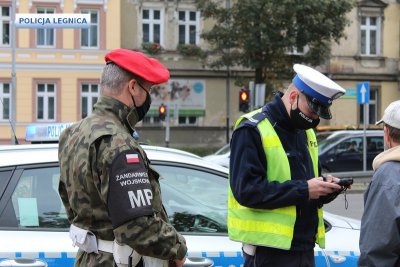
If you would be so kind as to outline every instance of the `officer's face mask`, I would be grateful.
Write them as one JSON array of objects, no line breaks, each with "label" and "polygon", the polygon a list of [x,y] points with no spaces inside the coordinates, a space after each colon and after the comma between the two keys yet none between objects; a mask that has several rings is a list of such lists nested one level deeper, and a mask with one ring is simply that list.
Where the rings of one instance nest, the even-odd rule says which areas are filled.
[{"label": "officer's face mask", "polygon": [[319,124],[320,120],[319,118],[315,119],[313,119],[305,115],[299,108],[298,101],[299,103],[299,96],[297,96],[297,105],[296,109],[293,109],[291,104],[290,117],[291,121],[293,124],[297,129],[306,130],[312,128],[314,128]]},{"label": "officer's face mask", "polygon": [[134,98],[132,94],[131,96],[134,106],[133,112],[136,112],[137,116],[137,121],[141,121],[147,113],[149,111],[151,104],[151,97],[148,91],[143,88],[143,86],[138,83],[141,88],[146,92],[146,99],[144,103],[141,106],[137,107]]}]

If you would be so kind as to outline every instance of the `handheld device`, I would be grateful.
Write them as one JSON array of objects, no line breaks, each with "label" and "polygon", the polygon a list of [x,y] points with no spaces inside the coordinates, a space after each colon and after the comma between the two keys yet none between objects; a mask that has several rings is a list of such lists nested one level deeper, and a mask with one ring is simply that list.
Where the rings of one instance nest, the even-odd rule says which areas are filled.
[{"label": "handheld device", "polygon": [[[348,208],[348,204],[346,196],[346,192],[349,187],[353,184],[353,178],[340,178],[338,182],[334,182],[337,184],[341,186],[341,188],[339,191],[335,192],[332,193],[325,196],[320,197],[320,201],[321,201],[320,207],[322,207],[322,205],[330,202],[334,200],[339,194],[344,193],[345,201],[345,206],[346,210]],[[324,181],[327,181],[327,179],[326,175],[321,175]]]},{"label": "handheld device", "polygon": [[347,188],[351,185],[353,184],[353,178],[341,178],[339,182],[337,182],[337,184],[343,187]]}]

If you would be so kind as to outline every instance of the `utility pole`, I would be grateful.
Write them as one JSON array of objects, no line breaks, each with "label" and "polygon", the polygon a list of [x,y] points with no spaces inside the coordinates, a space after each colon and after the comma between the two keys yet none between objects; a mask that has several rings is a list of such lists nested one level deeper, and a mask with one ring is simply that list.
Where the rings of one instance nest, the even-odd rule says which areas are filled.
[{"label": "utility pole", "polygon": [[[230,50],[230,42],[228,45],[228,56],[227,71],[226,90],[226,143],[229,144],[230,138],[230,56],[229,58]],[[230,0],[226,0],[226,8],[229,13],[230,11]],[[229,16],[227,23],[228,28],[230,28],[230,13]]]},{"label": "utility pole", "polygon": [[11,34],[10,39],[12,55],[11,86],[11,119],[11,144],[18,144],[15,131],[16,129],[16,65],[15,59],[16,41],[16,30],[15,26],[16,8],[16,0],[13,0],[12,2],[11,19],[10,23],[11,27]]}]

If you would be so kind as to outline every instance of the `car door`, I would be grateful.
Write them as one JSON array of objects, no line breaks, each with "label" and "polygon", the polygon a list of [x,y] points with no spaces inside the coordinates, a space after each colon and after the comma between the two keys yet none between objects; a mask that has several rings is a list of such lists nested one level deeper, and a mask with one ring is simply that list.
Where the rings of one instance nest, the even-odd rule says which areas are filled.
[{"label": "car door", "polygon": [[189,249],[185,266],[223,266],[240,266],[243,262],[241,250],[241,243],[230,241],[227,235],[227,194],[228,182],[227,175],[214,170],[197,166],[172,163],[171,164],[152,161],[153,166],[161,175],[160,181],[164,206],[174,227],[185,236],[188,248]]},{"label": "car door", "polygon": [[338,142],[327,151],[323,157],[321,157],[322,161],[321,164],[323,164],[324,168],[332,172],[358,171],[362,170],[363,165],[362,160],[362,147],[363,141],[361,137],[346,137]]},{"label": "car door", "polygon": [[41,164],[37,165],[21,166],[16,168],[12,171],[11,178],[4,190],[0,202],[0,234],[1,238],[0,247],[0,260],[1,266],[25,266],[72,267],[77,249],[72,247],[68,232],[69,225],[66,214],[57,190],[58,186],[59,174],[58,164]]},{"label": "car door", "polygon": [[384,145],[383,136],[368,136],[367,139],[367,170],[372,170],[372,164],[375,157],[384,150]]}]

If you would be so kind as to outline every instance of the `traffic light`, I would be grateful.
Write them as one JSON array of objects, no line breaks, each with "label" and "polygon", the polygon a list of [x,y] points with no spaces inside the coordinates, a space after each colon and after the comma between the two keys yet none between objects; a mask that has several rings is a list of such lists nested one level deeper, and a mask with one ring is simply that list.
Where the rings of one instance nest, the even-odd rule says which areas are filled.
[{"label": "traffic light", "polygon": [[244,112],[248,112],[249,110],[249,90],[244,87],[242,87],[239,93],[239,111]]},{"label": "traffic light", "polygon": [[163,121],[165,120],[167,110],[167,106],[163,104],[162,103],[159,107],[159,119]]}]

